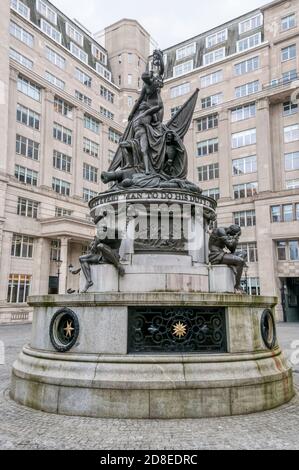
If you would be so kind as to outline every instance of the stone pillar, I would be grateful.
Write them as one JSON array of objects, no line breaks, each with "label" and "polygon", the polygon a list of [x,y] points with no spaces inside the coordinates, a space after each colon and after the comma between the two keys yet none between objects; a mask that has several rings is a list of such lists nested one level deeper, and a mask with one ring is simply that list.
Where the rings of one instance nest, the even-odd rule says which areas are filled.
[{"label": "stone pillar", "polygon": [[231,135],[230,114],[228,110],[224,110],[219,113],[219,130],[218,135],[220,136],[219,141],[219,153],[220,193],[221,200],[230,200],[231,196],[232,180],[232,176],[231,149]]},{"label": "stone pillar", "polygon": [[66,294],[67,288],[68,266],[69,266],[68,259],[68,249],[69,239],[65,237],[64,237],[60,239],[61,241],[61,255],[60,259],[62,260],[62,263],[60,267],[59,288],[59,294]]},{"label": "stone pillar", "polygon": [[6,170],[9,175],[14,175],[15,171],[16,140],[16,121],[17,99],[17,86],[18,72],[14,68],[10,69],[9,92],[9,104],[8,123],[8,127],[7,134],[8,138],[7,147],[7,157]]},{"label": "stone pillar", "polygon": [[270,125],[269,102],[268,98],[258,99],[257,106],[256,127],[257,135],[257,153],[258,175],[258,188],[259,192],[270,191],[273,189],[273,183],[271,145],[271,132]]},{"label": "stone pillar", "polygon": [[42,112],[41,135],[41,148],[45,150],[45,155],[40,156],[41,165],[40,163],[40,182],[41,186],[52,189],[52,182],[53,154],[54,147],[53,134],[54,112],[54,93],[50,90],[46,89],[42,97]]},{"label": "stone pillar", "polygon": [[83,195],[83,187],[82,183],[83,179],[83,131],[84,111],[80,108],[74,108],[73,113],[74,111],[75,127],[74,125],[75,133],[73,152],[72,159],[74,179],[73,196],[77,198],[82,199]]},{"label": "stone pillar", "polygon": [[[9,100],[9,46],[10,42],[9,33],[9,28],[8,26],[10,14],[10,0],[1,0],[0,5],[0,45],[1,43],[0,52],[0,68],[1,72],[0,77],[0,135],[1,149],[0,168],[0,172],[5,174],[7,171],[7,153],[8,131]],[[12,113],[16,113],[14,109]]]},{"label": "stone pillar", "polygon": [[[9,276],[11,273],[11,248],[13,235],[11,232],[7,232],[0,230],[2,232],[1,243],[1,247],[0,270],[0,303],[7,303],[7,293]],[[1,232],[0,235],[1,237]]]},{"label": "stone pillar", "polygon": [[49,239],[39,238],[35,241],[34,252],[34,266],[32,283],[31,290],[31,295],[47,295],[49,288],[50,264],[50,255],[51,245]]}]

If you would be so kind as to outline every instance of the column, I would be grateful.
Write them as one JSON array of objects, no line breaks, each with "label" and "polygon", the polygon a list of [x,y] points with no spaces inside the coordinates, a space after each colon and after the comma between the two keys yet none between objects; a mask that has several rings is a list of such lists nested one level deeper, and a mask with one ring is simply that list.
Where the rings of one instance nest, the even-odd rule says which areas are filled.
[{"label": "column", "polygon": [[231,151],[231,133],[230,118],[230,114],[228,110],[224,110],[219,113],[219,130],[218,135],[220,136],[219,141],[219,168],[220,194],[221,200],[231,200],[232,174]]},{"label": "column", "polygon": [[41,161],[40,168],[40,186],[48,188],[52,188],[52,180],[53,158],[53,134],[54,112],[54,93],[50,90],[46,89],[43,94],[42,103],[42,122],[41,127],[40,160]]},{"label": "column", "polygon": [[8,118],[7,141],[7,147],[6,170],[9,175],[14,175],[15,171],[16,139],[16,121],[17,99],[17,86],[18,72],[14,68],[10,69],[9,90],[9,107]]},{"label": "column", "polygon": [[257,152],[258,174],[258,178],[259,192],[270,191],[273,189],[273,174],[272,165],[271,142],[271,129],[270,125],[269,102],[268,98],[263,98],[257,101],[256,131],[257,129]]},{"label": "column", "polygon": [[59,294],[66,294],[67,290],[67,286],[68,268],[69,265],[68,260],[68,251],[69,239],[65,237],[64,237],[60,239],[61,241],[61,254],[60,258],[62,262],[61,266],[60,267],[59,288]]},{"label": "column", "polygon": [[44,238],[39,238],[35,240],[34,251],[34,263],[33,276],[31,290],[31,295],[47,295],[49,288],[50,264],[50,252],[51,248],[50,241]]},{"label": "column", "polygon": [[84,118],[84,111],[80,108],[74,108],[73,112],[74,112],[75,125],[74,127],[75,131],[73,151],[72,162],[73,160],[73,176],[74,174],[73,183],[73,196],[82,200],[83,192],[83,140]]},{"label": "column", "polygon": [[11,267],[11,249],[13,234],[10,232],[6,232],[0,227],[1,252],[0,259],[0,303],[7,303],[7,295],[8,283]]}]

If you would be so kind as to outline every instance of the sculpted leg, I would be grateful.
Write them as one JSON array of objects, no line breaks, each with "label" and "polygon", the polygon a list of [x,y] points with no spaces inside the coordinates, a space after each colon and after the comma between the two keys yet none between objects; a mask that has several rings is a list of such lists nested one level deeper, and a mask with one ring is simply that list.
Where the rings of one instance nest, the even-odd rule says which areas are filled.
[{"label": "sculpted leg", "polygon": [[235,287],[235,291],[239,292],[243,292],[241,286],[241,280],[243,271],[245,264],[246,264],[244,259],[238,256],[230,254],[226,254],[223,259],[223,263],[229,266],[232,266],[236,268],[236,276]]},{"label": "sculpted leg", "polygon": [[125,275],[124,274],[124,269],[119,262],[119,257],[117,257],[112,249],[108,246],[104,244],[100,244],[102,245],[99,245],[99,249],[100,249],[104,258],[110,263],[115,266],[121,276]]}]

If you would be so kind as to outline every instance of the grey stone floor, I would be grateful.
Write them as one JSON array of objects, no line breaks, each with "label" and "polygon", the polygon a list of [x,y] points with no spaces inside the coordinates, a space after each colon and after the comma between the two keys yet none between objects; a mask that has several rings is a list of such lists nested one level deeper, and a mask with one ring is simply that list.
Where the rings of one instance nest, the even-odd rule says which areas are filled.
[{"label": "grey stone floor", "polygon": [[[6,356],[6,364],[0,367],[0,449],[81,449],[116,450],[190,450],[225,449],[299,449],[299,395],[291,403],[273,411],[245,416],[215,419],[154,421],[144,420],[113,420],[57,416],[27,409],[14,403],[8,396],[9,380],[11,366],[22,346],[28,341],[30,334],[30,325],[0,326],[0,341],[5,342]],[[290,357],[292,341],[299,340],[299,324],[281,324],[278,329],[281,344],[287,356]],[[299,365],[294,367],[296,385],[299,389]]]}]

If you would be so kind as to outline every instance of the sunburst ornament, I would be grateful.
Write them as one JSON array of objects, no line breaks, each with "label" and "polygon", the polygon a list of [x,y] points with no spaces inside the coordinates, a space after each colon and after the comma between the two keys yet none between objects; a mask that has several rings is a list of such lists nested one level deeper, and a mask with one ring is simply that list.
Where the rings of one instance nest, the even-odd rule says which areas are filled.
[{"label": "sunburst ornament", "polygon": [[71,338],[72,337],[72,333],[74,330],[73,326],[72,328],[73,322],[71,321],[67,321],[67,325],[64,329],[65,333],[65,337],[67,338]]},{"label": "sunburst ornament", "polygon": [[174,325],[173,328],[173,335],[179,338],[180,339],[186,336],[187,332],[187,325],[184,324],[179,321],[179,322]]}]

